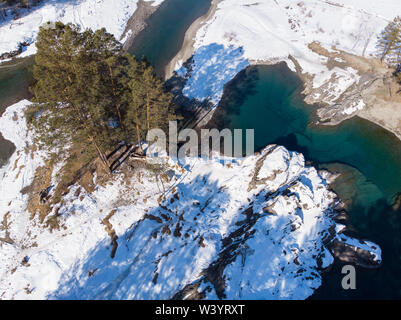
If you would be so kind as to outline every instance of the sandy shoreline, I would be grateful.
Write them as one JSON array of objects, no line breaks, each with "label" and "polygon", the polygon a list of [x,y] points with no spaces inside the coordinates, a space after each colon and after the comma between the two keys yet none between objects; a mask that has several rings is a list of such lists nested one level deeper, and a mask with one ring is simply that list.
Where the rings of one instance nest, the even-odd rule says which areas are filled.
[{"label": "sandy shoreline", "polygon": [[128,21],[124,31],[120,39],[120,41],[126,37],[128,37],[124,43],[124,49],[127,50],[130,48],[137,35],[144,29],[145,29],[147,25],[146,20],[154,13],[159,9],[162,4],[157,6],[153,6],[153,2],[146,2],[142,0],[139,0],[137,4],[137,8],[134,13]]},{"label": "sandy shoreline", "polygon": [[357,116],[364,119],[374,123],[379,126],[394,134],[397,138],[401,140],[401,103],[394,103],[391,107],[391,105],[376,107],[368,108],[361,111]]},{"label": "sandy shoreline", "polygon": [[205,22],[212,18],[215,13],[217,9],[218,5],[222,0],[212,0],[211,5],[207,13],[199,18],[193,22],[186,32],[185,35],[182,47],[175,57],[170,61],[165,70],[165,75],[166,80],[170,78],[173,74],[177,62],[181,61],[186,62],[194,53],[194,49],[195,37],[197,32]]}]

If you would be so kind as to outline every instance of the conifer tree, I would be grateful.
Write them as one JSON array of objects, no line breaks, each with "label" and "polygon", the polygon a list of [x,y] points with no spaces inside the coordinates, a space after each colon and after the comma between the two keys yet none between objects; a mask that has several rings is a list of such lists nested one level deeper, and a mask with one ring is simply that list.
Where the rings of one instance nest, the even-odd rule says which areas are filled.
[{"label": "conifer tree", "polygon": [[105,166],[107,166],[107,159],[105,153],[118,139],[118,130],[112,130],[108,124],[113,114],[111,107],[115,102],[109,92],[111,87],[109,77],[104,77],[108,69],[105,61],[110,55],[119,53],[121,49],[119,44],[103,30],[94,33],[89,30],[81,33],[79,27],[69,24],[56,23],[54,29],[41,28],[36,45],[38,50],[35,57],[34,76],[36,83],[32,90],[35,95],[35,111],[40,111],[40,118],[31,118],[41,134],[41,140],[49,146],[58,147],[69,141],[84,143],[88,147],[84,150],[90,155],[97,154]]},{"label": "conifer tree", "polygon": [[386,59],[391,64],[395,64],[400,63],[401,59],[401,17],[397,17],[388,24],[384,30],[380,35],[378,41],[377,46],[379,50],[379,56],[382,63]]},{"label": "conifer tree", "polygon": [[99,93],[103,98],[108,96],[111,100],[109,102],[115,110],[113,111],[117,116],[119,125],[121,125],[123,121],[123,110],[121,110],[121,102],[119,101],[119,97],[123,89],[121,83],[121,78],[124,77],[124,67],[123,60],[125,59],[122,54],[122,44],[115,39],[113,35],[107,33],[105,29],[99,29],[89,38],[93,40],[89,44],[89,46],[93,55],[90,59],[95,62],[98,67],[96,79],[98,84]]},{"label": "conifer tree", "polygon": [[58,152],[69,142],[83,144],[85,153],[91,158],[98,156],[105,167],[109,167],[106,152],[111,151],[120,142],[124,140],[131,143],[136,142],[140,145],[149,129],[156,128],[167,129],[169,120],[176,119],[177,117],[171,94],[165,91],[163,82],[155,74],[152,67],[145,61],[139,61],[123,51],[122,46],[113,36],[102,29],[96,31],[88,30],[81,32],[80,28],[71,24],[56,23],[54,28],[41,28],[36,42],[37,52],[35,57],[34,76],[36,82],[32,89],[35,96],[34,103],[27,114],[27,120],[36,127],[41,143]]},{"label": "conifer tree", "polygon": [[125,96],[127,104],[127,112],[126,116],[124,120],[124,125],[127,131],[128,139],[132,141],[136,141],[140,146],[143,138],[146,127],[144,126],[145,122],[143,103],[143,100],[140,94],[142,87],[142,77],[143,67],[141,63],[137,61],[134,57],[128,57],[129,64],[129,68],[128,72],[129,78],[129,82],[127,83],[129,90]]},{"label": "conifer tree", "polygon": [[130,127],[135,124],[135,133],[138,143],[146,137],[146,133],[153,128],[158,128],[167,131],[168,127],[168,121],[181,118],[177,114],[176,107],[172,102],[172,93],[166,92],[162,80],[157,77],[151,65],[145,60],[139,62],[132,58],[130,66],[130,87],[131,91],[129,107],[126,121],[129,122]]},{"label": "conifer tree", "polygon": [[149,65],[147,65],[143,73],[143,90],[144,98],[146,109],[146,118],[147,130],[157,127],[167,131],[168,125],[168,121],[176,118],[176,114],[172,109],[172,94],[165,91],[163,82],[155,75],[153,68]]}]

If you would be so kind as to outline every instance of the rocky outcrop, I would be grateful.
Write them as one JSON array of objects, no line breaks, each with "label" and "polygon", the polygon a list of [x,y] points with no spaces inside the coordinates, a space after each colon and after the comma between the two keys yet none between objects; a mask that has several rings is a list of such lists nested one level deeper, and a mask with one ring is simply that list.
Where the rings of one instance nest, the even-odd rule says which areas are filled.
[{"label": "rocky outcrop", "polygon": [[[336,259],[337,259],[344,263],[356,265],[365,268],[377,268],[381,266],[380,250],[378,246],[372,243],[353,239],[342,235],[334,239],[330,244],[330,249]],[[352,240],[351,242],[348,240]]]},{"label": "rocky outcrop", "polygon": [[30,45],[31,44],[27,42],[26,42],[19,43],[18,48],[19,49],[10,52],[1,54],[0,57],[0,61],[3,60],[10,59],[15,57],[19,55],[23,52],[24,48]]},{"label": "rocky outcrop", "polygon": [[128,21],[124,32],[121,37],[121,39],[126,39],[124,43],[124,49],[128,50],[132,44],[135,38],[147,25],[146,21],[158,8],[158,6],[153,6],[151,2],[146,2],[142,0],[139,0],[137,4],[137,9]]},{"label": "rocky outcrop", "polygon": [[368,72],[363,74],[358,82],[350,86],[340,97],[335,104],[325,107],[320,108],[317,110],[317,114],[320,120],[320,123],[328,125],[336,125],[347,119],[352,118],[357,112],[361,110],[365,107],[364,98],[366,95],[366,91],[369,90],[374,83],[381,80],[378,76],[372,73]]},{"label": "rocky outcrop", "polygon": [[[397,137],[401,139],[401,115],[398,111],[401,107],[401,96],[398,94],[400,87],[394,76],[394,69],[383,64],[377,59],[364,57],[355,55],[339,50],[334,50],[330,51],[326,50],[318,43],[314,42],[308,46],[314,52],[327,59],[326,65],[330,71],[335,68],[339,72],[351,72],[348,70],[354,70],[353,80],[351,84],[347,84],[345,80],[340,77],[333,76],[321,86],[314,86],[314,77],[304,72],[295,59],[290,57],[295,66],[298,73],[305,83],[305,101],[310,104],[318,104],[317,114],[319,119],[318,124],[331,125],[336,125],[347,119],[357,116],[364,118],[394,133]],[[345,86],[340,96],[333,95],[334,88],[339,86]]]}]

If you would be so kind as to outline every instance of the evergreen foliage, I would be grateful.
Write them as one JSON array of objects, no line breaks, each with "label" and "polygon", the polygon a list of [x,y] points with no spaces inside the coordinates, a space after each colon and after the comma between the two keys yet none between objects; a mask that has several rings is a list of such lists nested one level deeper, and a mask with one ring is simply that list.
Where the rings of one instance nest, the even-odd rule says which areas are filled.
[{"label": "evergreen foliage", "polygon": [[147,130],[157,127],[164,129],[168,127],[168,121],[177,118],[175,107],[172,102],[172,95],[165,91],[163,82],[156,76],[151,66],[145,61],[139,61],[123,51],[122,46],[113,36],[102,29],[96,31],[86,30],[82,32],[78,26],[57,22],[54,28],[40,28],[36,44],[37,50],[34,69],[35,84],[32,88],[35,97],[33,106],[27,111],[28,123],[33,125],[37,130],[39,143],[54,152],[58,152],[69,143],[79,143],[84,145],[84,151],[89,158],[99,157],[105,167],[109,166],[106,155],[122,140],[134,143],[140,143],[145,139]]},{"label": "evergreen foliage", "polygon": [[387,25],[380,35],[378,39],[377,47],[379,50],[379,55],[381,62],[385,61],[391,65],[397,65],[401,63],[401,17],[398,16],[392,21]]}]

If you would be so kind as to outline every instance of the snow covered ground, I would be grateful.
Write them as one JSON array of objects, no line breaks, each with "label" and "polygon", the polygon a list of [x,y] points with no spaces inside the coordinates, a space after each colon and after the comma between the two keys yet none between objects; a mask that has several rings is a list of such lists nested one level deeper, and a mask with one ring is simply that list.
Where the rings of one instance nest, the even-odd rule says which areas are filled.
[{"label": "snow covered ground", "polygon": [[188,75],[185,67],[182,67],[176,71],[182,78],[189,77],[183,92],[185,96],[196,99],[200,101],[207,99],[215,105],[217,105],[222,97],[224,85],[235,77],[237,73],[247,67],[249,63],[243,56],[243,52],[242,48],[235,47],[231,46],[227,48],[223,47],[225,46],[214,43],[208,46],[200,47],[195,53],[193,58],[195,63],[192,66],[191,71]]},{"label": "snow covered ground", "polygon": [[[0,120],[1,133],[18,148],[1,172],[0,203],[0,240],[8,237],[9,241],[0,241],[0,299],[60,299],[64,298],[83,299],[169,299],[192,283],[203,298],[254,299],[305,299],[320,285],[322,271],[334,261],[326,245],[344,226],[335,223],[333,207],[337,196],[327,189],[327,173],[323,176],[312,167],[307,167],[303,156],[278,146],[269,146],[259,154],[242,159],[234,159],[228,164],[217,158],[208,161],[196,158],[187,158],[183,164],[166,157],[165,199],[160,199],[162,187],[148,171],[137,171],[128,181],[118,174],[104,186],[97,185],[94,192],[89,193],[78,185],[72,185],[67,195],[63,196],[64,204],[53,207],[52,216],[58,209],[60,229],[49,230],[36,217],[31,220],[26,209],[28,197],[19,191],[33,182],[36,168],[44,164],[44,152],[24,149],[32,140],[32,132],[27,132],[23,110],[30,103],[26,100],[9,107]],[[114,260],[110,256],[111,248],[106,219],[118,237],[118,246]],[[347,237],[346,241],[358,247],[358,241]],[[380,249],[375,249],[375,259],[380,260]],[[52,185],[59,182],[53,171]],[[215,279],[221,280],[226,284],[222,288]],[[369,243],[365,249],[378,246]]]},{"label": "snow covered ground", "polygon": [[[224,84],[233,78],[230,71],[235,62],[230,63],[227,59],[219,59],[215,62],[220,66],[216,73],[209,72],[205,75],[201,65],[206,61],[211,61],[216,58],[213,48],[217,45],[224,45],[229,56],[235,48],[243,48],[243,61],[249,61],[253,64],[261,62],[272,63],[286,61],[290,68],[295,71],[295,66],[289,55],[297,60],[303,72],[313,77],[313,87],[316,101],[332,104],[348,88],[360,79],[357,71],[348,67],[342,67],[339,60],[331,66],[327,65],[328,58],[311,50],[309,45],[317,41],[322,47],[330,52],[340,50],[360,56],[373,57],[376,53],[376,41],[379,34],[390,20],[400,13],[398,0],[375,1],[371,0],[304,0],[300,1],[288,0],[221,0],[213,17],[198,30],[194,46],[195,53],[193,77],[198,78],[201,73],[205,83],[211,84],[215,87],[223,88]],[[212,97],[207,90],[197,91],[185,87],[184,94],[191,98],[199,99],[200,93],[204,93],[202,99],[209,99],[215,102],[221,96],[221,92],[214,92]],[[322,95],[318,88],[322,88],[331,94]],[[191,80],[187,86],[192,87]],[[203,52],[200,58],[198,52]],[[363,106],[362,101],[358,106]]]},{"label": "snow covered ground", "polygon": [[[122,36],[127,22],[137,8],[137,0],[44,0],[39,6],[33,8],[29,11],[21,11],[21,17],[15,20],[10,16],[5,20],[0,18],[0,54],[13,51],[18,49],[20,43],[26,42],[32,44],[34,43],[40,26],[49,21],[60,21],[64,23],[74,23],[79,25],[83,28],[91,28],[95,30],[104,27],[118,39]],[[34,45],[30,45],[27,49],[21,56],[26,56],[34,54],[36,49]],[[147,1],[153,1],[152,5],[156,6],[161,4],[165,0],[144,0]]]}]

